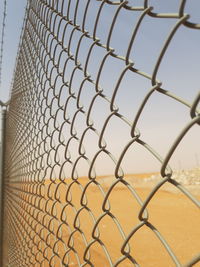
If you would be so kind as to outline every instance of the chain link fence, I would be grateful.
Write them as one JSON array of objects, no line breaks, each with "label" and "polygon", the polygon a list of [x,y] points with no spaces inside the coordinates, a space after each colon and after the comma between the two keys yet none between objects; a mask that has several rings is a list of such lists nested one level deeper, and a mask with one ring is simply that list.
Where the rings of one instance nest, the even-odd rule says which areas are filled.
[{"label": "chain link fence", "polygon": [[[180,0],[174,13],[167,13],[164,8],[157,12],[157,1],[65,0],[30,0],[28,4],[23,32],[19,48],[10,101],[7,113],[5,136],[6,140],[5,146],[4,191],[5,212],[4,217],[4,266],[55,266],[192,266],[199,263],[200,258],[197,254],[197,245],[185,260],[179,253],[177,243],[168,237],[164,229],[173,233],[183,224],[188,224],[187,233],[181,233],[187,245],[191,230],[189,205],[196,210],[199,206],[198,196],[173,177],[174,172],[168,163],[174,156],[181,141],[193,127],[199,127],[200,122],[199,109],[200,93],[196,95],[189,104],[183,97],[164,87],[159,79],[160,66],[179,29],[184,28],[199,34],[200,24],[194,23],[191,16],[187,12],[189,1]],[[189,118],[185,126],[181,128],[161,157],[143,138],[143,133],[139,125],[145,109],[155,94],[186,108]],[[159,49],[156,49],[155,62],[150,71],[138,67],[140,58],[135,61],[133,52],[138,36],[142,36],[142,28],[146,19],[155,22],[154,27],[159,27],[161,20],[170,26]],[[129,170],[123,163],[128,157],[134,166],[138,156],[130,158],[129,151],[134,149],[137,145],[158,163],[160,176],[144,193],[137,185],[137,181],[146,184],[148,179],[139,178],[135,175],[133,181],[128,174]],[[150,210],[156,198],[162,203],[161,190],[165,185],[180,193],[186,202],[185,213],[189,216],[180,225],[176,225],[179,207],[176,216],[171,218],[172,224],[165,224],[165,228],[160,227],[153,221],[157,213],[159,217],[169,214],[170,210],[178,204],[170,196],[166,206],[161,206],[161,212]],[[136,106],[133,100],[132,109],[125,110],[126,102],[118,105],[120,97],[126,96],[128,100],[137,98],[137,84],[131,83],[122,86],[128,78],[144,80],[145,85],[141,99]],[[127,138],[122,140],[116,138],[124,128],[128,132]],[[110,144],[113,140],[114,147],[120,147],[120,153],[116,153]],[[131,25],[126,25],[128,16],[134,19]],[[162,139],[158,131],[156,139]],[[150,45],[143,40],[141,45]],[[146,158],[141,159],[145,167]],[[156,263],[160,256],[162,263]],[[110,126],[116,122],[117,128]],[[101,176],[109,171],[109,176]],[[111,131],[109,139],[107,131]],[[108,83],[104,82],[107,76]],[[160,112],[160,106],[156,112]]]}]

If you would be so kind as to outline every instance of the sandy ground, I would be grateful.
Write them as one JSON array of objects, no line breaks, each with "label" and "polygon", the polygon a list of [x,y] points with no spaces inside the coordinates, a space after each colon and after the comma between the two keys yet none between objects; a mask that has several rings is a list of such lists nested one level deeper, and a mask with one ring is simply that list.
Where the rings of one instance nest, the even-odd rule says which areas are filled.
[{"label": "sandy ground", "polygon": [[[106,203],[104,203],[104,197],[99,186],[92,183],[86,189],[85,194],[87,197],[87,209],[82,209],[76,218],[76,211],[81,208],[80,202],[81,200],[82,190],[89,181],[86,177],[79,179],[80,184],[75,183],[71,184],[73,180],[66,180],[69,187],[57,181],[55,185],[47,186],[50,189],[52,197],[56,195],[60,200],[64,204],[66,195],[70,204],[64,206],[59,204],[54,207],[59,218],[61,216],[67,223],[58,229],[55,222],[51,224],[52,230],[57,232],[68,245],[71,249],[69,251],[69,257],[65,256],[63,261],[70,266],[79,266],[78,259],[82,265],[86,242],[91,244],[89,251],[91,264],[97,267],[113,266],[123,256],[121,252],[125,237],[119,231],[121,225],[125,236],[128,236],[131,232],[140,222],[138,218],[138,214],[140,210],[140,206],[130,189],[121,183],[117,184],[111,192]],[[200,216],[198,207],[182,193],[171,185],[167,185],[160,188],[148,205],[149,221],[159,232],[163,236],[181,264],[185,264],[200,252]],[[148,226],[144,225],[130,238],[129,245],[130,248],[129,255],[137,261],[140,266],[149,267],[165,267],[176,266],[166,250],[156,235]],[[154,181],[147,182],[143,179],[153,174],[143,175],[126,175],[126,180],[135,190],[140,198],[144,201],[147,197],[155,185]],[[99,177],[97,180],[104,192],[107,193],[115,178],[111,176]],[[64,256],[66,249],[61,241],[56,243],[57,238],[53,234],[50,241],[54,250],[62,257]],[[188,189],[198,200],[200,195],[200,189],[196,187],[188,187]],[[123,267],[134,266],[130,260],[126,259],[117,265]],[[55,266],[60,266],[60,262],[59,257],[53,257],[50,262]],[[94,220],[98,220],[97,227],[99,229],[94,231]],[[102,212],[103,204],[109,212]],[[48,261],[44,261],[42,266],[49,266]],[[93,243],[92,231],[97,241]],[[110,262],[106,254],[106,249],[110,256]],[[70,232],[74,232],[71,239],[69,239]],[[98,243],[98,230],[100,234]],[[49,259],[51,258],[51,254],[49,250]],[[194,266],[200,266],[199,262]]]},{"label": "sandy ground", "polygon": [[[123,259],[123,255],[121,251],[125,239],[140,222],[138,216],[141,207],[137,201],[131,188],[133,188],[143,202],[152,190],[157,182],[152,180],[146,181],[146,178],[152,176],[152,174],[138,174],[136,175],[126,175],[125,179],[130,186],[129,188],[121,183],[118,183],[109,194],[107,202],[104,202],[105,196],[116,179],[111,176],[97,177],[98,184],[92,183],[86,187],[89,181],[87,177],[78,179],[79,183],[67,179],[63,182],[56,180],[54,184],[47,181],[42,191],[47,200],[40,204],[47,211],[39,218],[42,222],[50,231],[46,231],[44,227],[37,227],[36,231],[42,236],[45,242],[35,237],[35,241],[42,253],[38,253],[37,247],[32,252],[37,255],[37,260],[42,263],[34,266],[46,267],[51,266],[57,267],[64,266],[74,267],[79,266],[84,263],[84,254],[87,244],[90,244],[88,251],[85,256],[90,263],[83,266],[107,267],[112,266],[128,267],[134,265],[130,258],[135,259],[141,267],[164,267],[179,266],[174,263],[167,251],[153,231],[146,225],[142,226],[129,240],[129,256],[116,266],[119,259]],[[200,252],[200,215],[198,207],[182,193],[171,185],[165,185],[158,191],[147,206],[149,217],[148,221],[160,232],[178,259],[182,267]],[[198,201],[200,198],[200,190],[199,186],[187,186],[187,188],[195,197]],[[84,203],[86,208],[83,208],[80,203],[84,188],[86,198],[82,198],[82,203]],[[110,260],[105,254],[109,252]],[[120,230],[120,226],[124,233],[124,237]],[[195,267],[200,266],[200,262],[195,265]],[[128,251],[128,245],[124,250]],[[95,221],[97,226],[94,230]],[[104,207],[107,212],[102,211]],[[61,218],[65,223],[61,223]],[[63,263],[59,259],[63,258]],[[46,215],[48,212],[51,216]]]}]

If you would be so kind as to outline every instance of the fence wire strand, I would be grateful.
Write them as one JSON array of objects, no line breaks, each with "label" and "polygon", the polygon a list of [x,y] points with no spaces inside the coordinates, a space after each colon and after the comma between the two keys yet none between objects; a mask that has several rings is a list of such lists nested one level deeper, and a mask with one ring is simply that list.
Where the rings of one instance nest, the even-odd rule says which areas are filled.
[{"label": "fence wire strand", "polygon": [[[85,1],[57,0],[30,0],[28,7],[15,70],[9,107],[7,114],[6,130],[5,179],[5,256],[4,262],[14,267],[21,266],[138,266],[142,265],[135,255],[133,239],[143,228],[152,233],[171,259],[171,266],[191,266],[200,260],[199,256],[194,256],[182,263],[168,240],[151,220],[151,214],[148,210],[153,197],[157,196],[162,185],[169,184],[181,192],[191,202],[199,208],[199,200],[184,185],[173,179],[173,170],[168,163],[174,155],[181,141],[195,124],[197,127],[200,123],[199,108],[200,94],[191,103],[164,87],[159,79],[159,69],[168,48],[180,27],[185,27],[189,30],[200,30],[200,24],[194,23],[185,10],[187,0],[181,1],[176,13],[157,13],[148,0],[140,1],[140,5],[135,5],[133,1],[89,0]],[[155,94],[162,95],[165,99],[169,98],[187,108],[190,119],[169,148],[165,157],[161,157],[143,138],[138,125],[145,108]],[[132,60],[131,53],[143,22],[147,17],[159,23],[162,19],[173,21],[173,25],[161,49],[157,54],[156,62],[151,74],[137,67],[137,63]],[[123,163],[130,149],[137,144],[159,161],[161,177],[146,197],[142,198],[133,184],[127,178]],[[132,120],[116,105],[121,83],[126,79],[126,74],[140,77],[149,82],[149,89],[144,96]],[[111,200],[117,187],[123,187],[131,197],[130,203],[135,202],[137,207],[135,213],[137,218],[128,229],[126,223],[115,213],[117,205]],[[129,139],[118,156],[113,153],[105,136],[110,124],[114,119],[129,129]],[[131,29],[125,51],[118,53],[117,46],[113,40],[113,35],[122,12],[138,16],[134,26],[125,25]],[[109,90],[102,84],[102,76],[106,69],[106,65],[109,60],[117,62],[123,66],[117,78],[115,86]],[[107,188],[95,167],[104,155],[113,165],[113,181]],[[115,257],[111,250],[116,244],[112,244],[112,240],[105,241],[105,237],[112,229],[119,237]],[[93,118],[99,104],[103,116],[104,108],[108,106],[109,111],[99,122]],[[108,25],[102,21],[102,14],[109,10],[113,12]],[[100,38],[101,33],[107,28],[106,38]],[[90,149],[93,144],[96,148],[95,153],[91,154]],[[87,168],[87,174],[82,176],[82,168]],[[109,74],[112,81],[114,67]],[[118,202],[122,201],[118,190]],[[99,254],[102,262],[96,262]],[[95,76],[90,72],[97,69]],[[89,191],[94,192],[92,200]],[[93,26],[87,23],[90,18]],[[105,228],[106,221],[110,227]],[[100,56],[96,54],[101,50]],[[89,138],[91,143],[85,140]],[[148,255],[148,251],[143,253]]]},{"label": "fence wire strand", "polygon": [[5,30],[6,22],[5,24],[6,20],[6,16],[7,2],[6,0],[4,2],[3,14],[3,18],[1,32],[1,43],[0,47],[1,45],[0,50],[0,86],[1,88],[2,78],[2,66],[3,62],[4,46]]}]

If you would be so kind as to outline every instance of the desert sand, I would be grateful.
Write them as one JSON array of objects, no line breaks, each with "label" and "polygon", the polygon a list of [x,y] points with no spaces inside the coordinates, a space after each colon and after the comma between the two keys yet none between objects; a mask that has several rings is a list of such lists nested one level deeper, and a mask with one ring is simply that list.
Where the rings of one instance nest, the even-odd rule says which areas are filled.
[{"label": "desert sand", "polygon": [[[49,266],[49,261],[54,266],[62,266],[59,258],[63,258],[63,262],[68,266],[79,266],[84,263],[83,257],[86,247],[86,243],[90,244],[88,252],[85,256],[92,265],[98,267],[114,266],[123,256],[121,249],[124,243],[124,240],[139,223],[138,215],[141,207],[131,191],[133,187],[143,202],[152,190],[157,182],[151,179],[145,179],[155,174],[146,174],[126,175],[124,180],[128,181],[129,188],[121,183],[116,184],[110,194],[106,203],[104,203],[105,194],[108,192],[110,187],[116,179],[112,176],[108,176],[96,177],[97,184],[93,183],[86,187],[89,182],[88,177],[80,178],[76,181],[67,178],[63,183],[57,180],[53,183],[46,182],[45,191],[52,198],[47,205],[49,212],[59,219],[59,220],[54,219],[50,221],[47,216],[44,222],[51,228],[52,232],[46,239],[50,245],[51,249],[45,250],[46,260],[42,261],[41,266]],[[198,207],[179,190],[169,184],[161,187],[151,200],[147,207],[149,215],[148,221],[158,230],[166,241],[182,266],[198,254],[200,250],[200,215]],[[176,266],[166,249],[152,230],[148,226],[144,225],[129,239],[129,257],[135,259],[140,266],[147,267],[167,267]],[[185,186],[193,195],[198,200],[200,196],[199,186]],[[134,266],[133,262],[127,258],[117,265],[123,267]],[[94,231],[95,220],[98,221],[96,229]],[[124,236],[120,232],[120,225],[123,230]],[[59,227],[60,223],[60,217],[64,223]],[[106,249],[110,256],[110,260],[106,255]],[[81,199],[83,193],[83,189],[86,197]],[[200,267],[200,262],[195,265]],[[56,252],[58,256],[52,256]],[[91,266],[87,264],[84,266]]]}]

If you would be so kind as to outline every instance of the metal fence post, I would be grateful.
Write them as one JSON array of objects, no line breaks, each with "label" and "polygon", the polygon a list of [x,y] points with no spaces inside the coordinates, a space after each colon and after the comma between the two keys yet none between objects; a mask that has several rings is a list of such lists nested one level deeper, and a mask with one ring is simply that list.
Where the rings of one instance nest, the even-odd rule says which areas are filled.
[{"label": "metal fence post", "polygon": [[4,139],[5,135],[5,131],[6,113],[6,109],[2,109],[1,112],[1,123],[0,128],[1,126],[0,133],[1,142],[0,145],[0,267],[4,266],[3,265],[3,237],[4,229],[3,224],[4,218],[4,153],[5,141]]}]

